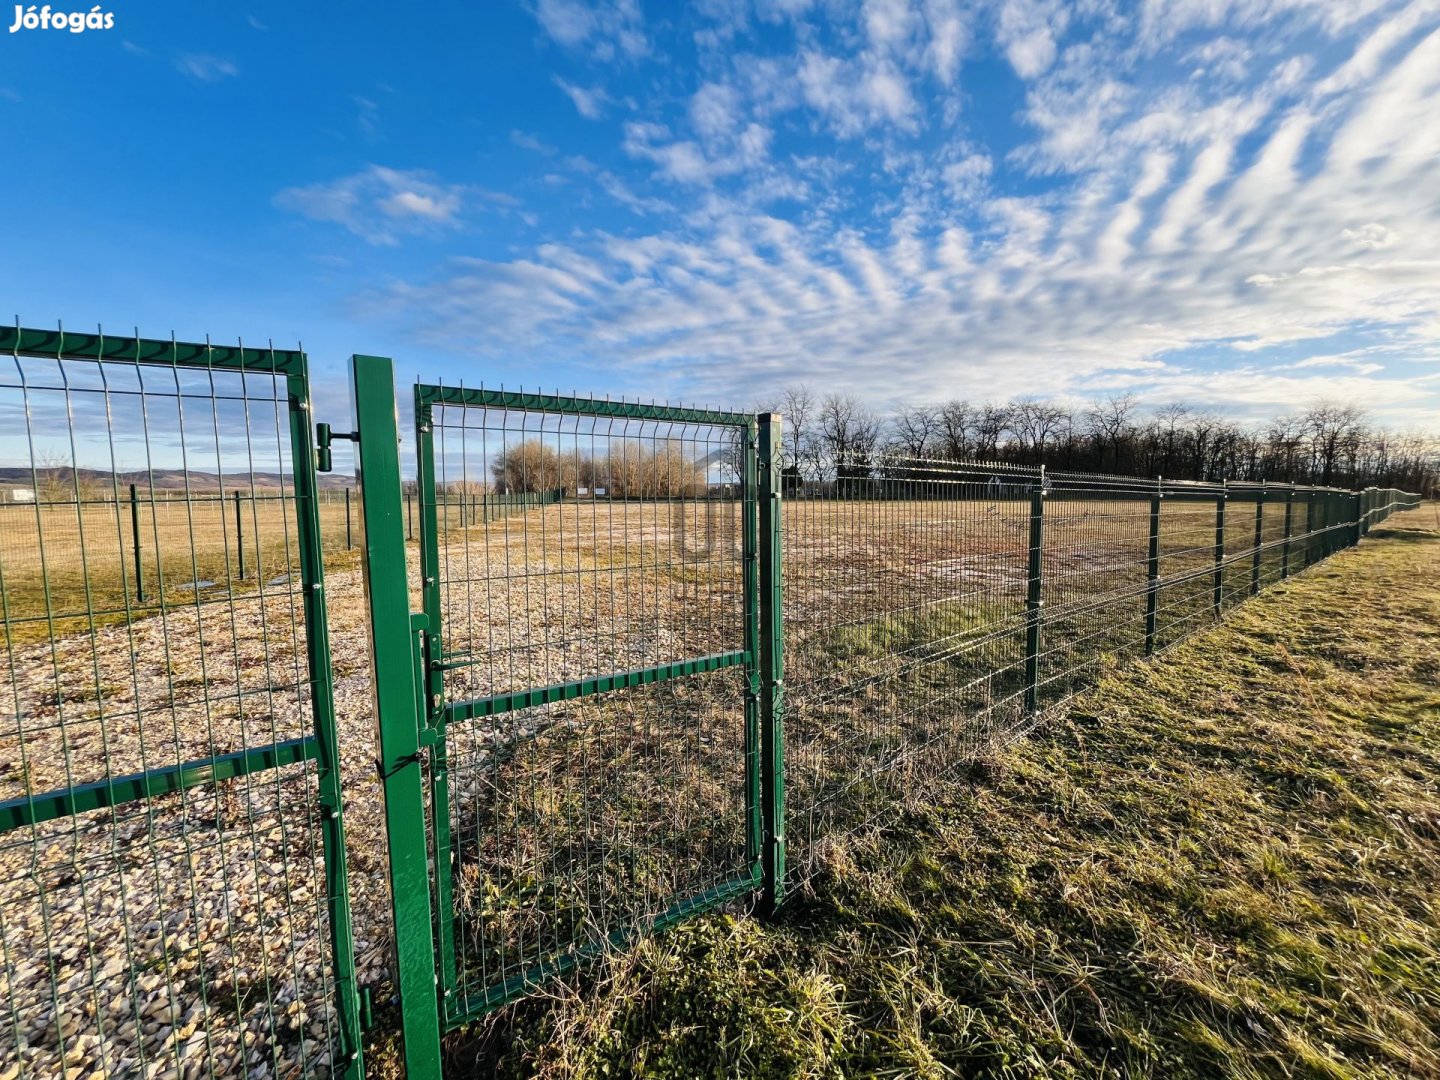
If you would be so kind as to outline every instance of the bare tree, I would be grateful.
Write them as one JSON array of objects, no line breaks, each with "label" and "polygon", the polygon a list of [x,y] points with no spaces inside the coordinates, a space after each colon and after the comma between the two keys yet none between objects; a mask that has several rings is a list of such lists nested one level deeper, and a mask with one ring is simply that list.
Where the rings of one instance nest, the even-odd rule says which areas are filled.
[{"label": "bare tree", "polygon": [[822,447],[834,464],[838,480],[867,477],[871,470],[881,430],[881,420],[855,398],[846,395],[832,394],[824,398],[819,408],[817,428]]},{"label": "bare tree", "polygon": [[903,409],[897,413],[892,423],[893,433],[893,447],[902,456],[915,459],[932,457],[937,449],[936,444],[941,431],[940,410],[931,406],[915,406]]},{"label": "bare tree", "polygon": [[1092,405],[1086,412],[1086,424],[1088,432],[1095,438],[1100,454],[1100,465],[1104,467],[1106,447],[1110,449],[1110,465],[1118,471],[1120,466],[1120,447],[1132,426],[1130,418],[1137,406],[1137,400],[1131,393],[1112,395]]},{"label": "bare tree", "polygon": [[972,446],[971,429],[974,412],[969,403],[957,398],[943,404],[938,411],[940,451],[943,456],[951,460],[962,460],[970,455]]},{"label": "bare tree", "polygon": [[1309,443],[1314,469],[1322,486],[1330,486],[1335,480],[1336,466],[1354,451],[1355,445],[1365,436],[1365,415],[1357,406],[1322,402],[1309,409],[1305,414],[1302,421]]}]

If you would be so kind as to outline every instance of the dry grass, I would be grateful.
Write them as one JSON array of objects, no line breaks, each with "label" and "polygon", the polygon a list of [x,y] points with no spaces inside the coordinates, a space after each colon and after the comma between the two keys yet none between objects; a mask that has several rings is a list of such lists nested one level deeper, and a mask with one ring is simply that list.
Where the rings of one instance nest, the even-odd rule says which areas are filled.
[{"label": "dry grass", "polygon": [[[324,995],[323,876],[306,768],[226,786],[11,834],[0,854],[0,926],[11,1015],[0,1015],[0,1031],[21,1031],[31,1073],[41,1075],[69,1056],[126,1077],[157,1061],[226,1069],[239,1052],[235,1033],[245,1031],[251,1072],[285,1076],[322,1061],[333,1020]],[[787,625],[797,857],[821,873],[861,863],[866,841],[855,808],[911,805],[941,769],[1013,729],[996,701],[1010,691],[975,676],[978,665],[1014,673],[1025,572],[1025,509],[1020,503],[794,504],[787,519]],[[468,935],[470,990],[519,963],[632,923],[741,865],[743,749],[739,681],[733,672],[458,725],[450,739],[459,934]],[[226,578],[163,609],[57,623],[39,622],[42,637],[7,641],[10,687],[0,706],[0,797],[17,797],[299,735],[306,730],[303,621],[296,616],[298,573],[263,587]],[[442,545],[442,601],[449,647],[474,659],[448,676],[453,697],[478,696],[741,647],[736,506],[565,503],[447,532]],[[361,982],[387,991],[390,957],[383,826],[375,776],[364,599],[353,561],[327,558],[327,590]],[[1132,626],[1136,547],[1144,547],[1145,515],[1134,503],[1055,502],[1046,568],[1058,600],[1115,595],[1119,622]],[[121,549],[94,554],[46,565],[78,576],[68,612],[104,596],[107,557],[119,582]],[[1196,561],[1206,537],[1204,513],[1177,515],[1163,542],[1167,559]],[[213,531],[167,533],[191,582],[190,545],[226,566],[218,520]],[[294,549],[281,543],[266,563],[294,570]],[[9,551],[0,554],[7,598],[16,582]],[[843,820],[806,812],[821,804],[848,809]],[[822,999],[837,986],[820,981],[803,991]],[[419,607],[419,579],[412,549],[411,594]],[[702,962],[685,979],[708,978]]]},{"label": "dry grass", "polygon": [[497,1016],[451,1044],[453,1075],[838,1076],[844,1075],[1440,1077],[1440,814],[1440,529],[1429,507],[1393,519],[1366,543],[1291,581],[1155,662],[1106,677],[1050,725],[962,778],[913,792],[895,821],[828,846],[822,873],[774,926],[721,914],[692,922]]},{"label": "dry grass", "polygon": [[[138,507],[141,559],[136,583],[134,529],[130,504],[67,506],[0,505],[0,589],[4,607],[0,644],[26,645],[152,616],[166,608],[190,606],[219,596],[248,593],[286,573],[298,562],[294,501],[269,497],[242,501],[238,529],[232,501],[144,501]],[[345,502],[328,492],[320,503],[321,535],[326,554],[337,555],[347,550]],[[362,542],[359,501],[352,506],[350,539],[357,548]]]}]

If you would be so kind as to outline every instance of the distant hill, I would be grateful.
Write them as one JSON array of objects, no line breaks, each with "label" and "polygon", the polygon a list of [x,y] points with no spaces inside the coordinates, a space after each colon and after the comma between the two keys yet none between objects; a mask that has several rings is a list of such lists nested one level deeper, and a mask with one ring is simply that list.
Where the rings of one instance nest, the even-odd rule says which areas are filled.
[{"label": "distant hill", "polygon": [[[126,491],[132,482],[145,491],[153,488],[156,492],[183,493],[188,489],[193,494],[212,494],[253,489],[263,492],[275,492],[291,486],[291,475],[272,472],[234,472],[221,475],[212,472],[172,469],[137,470],[115,473],[83,468],[77,471],[81,487],[110,492],[114,486]],[[43,487],[50,476],[64,486],[73,484],[70,468],[32,470],[18,467],[0,467],[0,487],[34,487],[37,474]],[[348,472],[318,474],[319,487],[323,490],[339,490],[354,486],[354,479]]]}]

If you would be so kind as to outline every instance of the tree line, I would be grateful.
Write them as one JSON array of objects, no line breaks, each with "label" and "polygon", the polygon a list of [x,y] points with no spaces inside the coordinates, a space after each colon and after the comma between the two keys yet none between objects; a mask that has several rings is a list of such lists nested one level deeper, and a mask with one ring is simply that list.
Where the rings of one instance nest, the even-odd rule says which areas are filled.
[{"label": "tree line", "polygon": [[850,394],[818,394],[801,384],[760,405],[763,411],[778,411],[783,417],[784,466],[788,475],[810,478],[832,469],[839,478],[895,473],[907,461],[978,461],[1030,466],[1044,465],[1051,470],[1163,477],[1180,480],[1267,481],[1345,487],[1395,487],[1429,494],[1440,488],[1440,443],[1430,434],[1395,431],[1373,422],[1362,409],[1350,404],[1323,403],[1258,424],[1247,424],[1221,414],[1176,402],[1147,410],[1133,394],[1112,395],[1081,408],[1033,397],[977,404],[960,399],[881,413]]}]

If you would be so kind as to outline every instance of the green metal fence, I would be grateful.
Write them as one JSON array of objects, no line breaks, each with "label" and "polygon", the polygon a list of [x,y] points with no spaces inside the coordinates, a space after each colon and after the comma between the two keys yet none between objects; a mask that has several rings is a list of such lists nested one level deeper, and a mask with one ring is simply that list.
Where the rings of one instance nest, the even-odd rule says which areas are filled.
[{"label": "green metal fence", "polygon": [[[361,1064],[335,732],[305,356],[289,351],[11,329],[0,331],[0,445],[7,460],[25,463],[35,491],[67,476],[65,504],[6,507],[6,542],[0,545],[0,614],[3,618],[4,676],[0,715],[0,1076],[360,1076]],[[262,558],[241,578],[230,514],[204,515],[195,499],[178,504],[176,517],[137,511],[177,476],[182,489],[198,471],[277,477],[273,512],[247,507]],[[137,601],[133,539],[138,532],[166,570],[142,559],[141,576],[152,595]],[[10,532],[21,515],[30,523],[25,543]],[[118,476],[139,473],[135,500]],[[107,502],[90,504],[97,481]]]},{"label": "green metal fence", "polygon": [[[1416,497],[1393,491],[1169,482],[896,457],[819,463],[780,484],[779,417],[423,385],[413,388],[415,428],[399,431],[391,361],[352,359],[353,431],[312,427],[305,356],[299,352],[13,330],[0,332],[0,459],[27,463],[36,502],[0,507],[0,596],[6,676],[0,707],[0,1076],[361,1076],[361,1022],[373,992],[400,1032],[409,1076],[439,1076],[444,1036],[564,970],[690,915],[728,905],[772,911],[849,833],[892,817],[963,763],[1032,726],[1103,672],[1163,651],[1250,597],[1359,539]],[[318,486],[336,438],[354,440],[359,498]],[[399,447],[414,438],[414,481]]]}]

